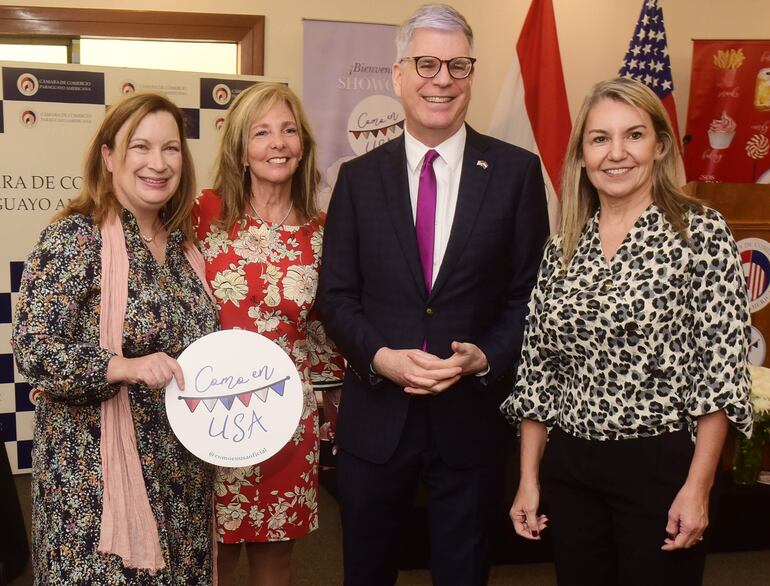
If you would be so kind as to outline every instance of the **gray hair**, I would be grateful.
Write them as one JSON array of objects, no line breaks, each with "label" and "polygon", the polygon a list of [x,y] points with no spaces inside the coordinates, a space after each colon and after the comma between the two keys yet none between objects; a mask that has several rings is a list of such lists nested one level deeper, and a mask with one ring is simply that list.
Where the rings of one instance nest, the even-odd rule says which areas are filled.
[{"label": "gray hair", "polygon": [[409,19],[404,22],[399,29],[396,38],[397,62],[408,56],[407,52],[416,29],[425,28],[449,32],[461,31],[466,37],[471,51],[473,51],[473,32],[466,19],[454,8],[446,4],[425,4],[416,10]]}]

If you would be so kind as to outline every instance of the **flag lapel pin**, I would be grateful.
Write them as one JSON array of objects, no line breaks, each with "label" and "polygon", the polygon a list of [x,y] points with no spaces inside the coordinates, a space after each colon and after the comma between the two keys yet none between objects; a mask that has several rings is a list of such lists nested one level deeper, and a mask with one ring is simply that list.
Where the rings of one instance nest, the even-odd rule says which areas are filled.
[{"label": "flag lapel pin", "polygon": [[476,163],[477,167],[479,167],[485,170],[487,169],[489,165],[488,165],[487,161],[483,160],[478,160]]}]

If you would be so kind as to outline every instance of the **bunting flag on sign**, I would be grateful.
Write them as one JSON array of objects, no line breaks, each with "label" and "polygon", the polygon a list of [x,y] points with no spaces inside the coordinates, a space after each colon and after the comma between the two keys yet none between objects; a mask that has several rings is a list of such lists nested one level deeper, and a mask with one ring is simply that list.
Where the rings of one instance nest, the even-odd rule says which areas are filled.
[{"label": "bunting flag on sign", "polygon": [[245,391],[239,391],[235,393],[224,395],[200,397],[181,396],[177,397],[180,400],[184,400],[190,412],[194,412],[202,401],[208,411],[212,412],[217,403],[221,403],[227,411],[230,411],[236,398],[245,406],[248,407],[252,397],[252,395],[256,395],[264,404],[267,400],[270,389],[280,397],[284,397],[285,384],[289,377],[261,387]]},{"label": "bunting flag on sign", "polygon": [[678,161],[678,173],[681,186],[685,183],[684,165],[681,155],[681,146],[676,109],[673,92],[674,88],[662,9],[659,0],[643,0],[641,11],[622,66],[619,72],[620,76],[636,80],[651,88],[661,100],[669,116],[674,131],[677,148],[680,155]]},{"label": "bunting flag on sign", "polygon": [[572,125],[570,117],[561,61],[552,0],[533,0],[521,30],[513,60],[492,117],[488,134],[536,153],[541,157],[544,179],[546,184],[551,231],[555,232],[558,227],[558,198],[562,165]]},{"label": "bunting flag on sign", "polygon": [[403,120],[388,126],[367,130],[349,130],[348,132],[356,139],[362,136],[366,139],[371,137],[375,138],[379,135],[384,137],[390,134],[394,134],[394,138],[403,132],[404,122]]}]

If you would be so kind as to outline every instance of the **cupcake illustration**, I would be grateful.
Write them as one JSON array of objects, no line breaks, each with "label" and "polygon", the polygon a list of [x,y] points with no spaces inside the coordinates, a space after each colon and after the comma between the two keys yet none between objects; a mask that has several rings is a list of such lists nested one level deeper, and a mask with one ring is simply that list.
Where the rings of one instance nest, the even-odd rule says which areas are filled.
[{"label": "cupcake illustration", "polygon": [[726,149],[729,147],[735,135],[737,125],[733,119],[723,111],[720,118],[713,120],[710,125],[708,132],[709,141],[711,148],[719,150]]}]

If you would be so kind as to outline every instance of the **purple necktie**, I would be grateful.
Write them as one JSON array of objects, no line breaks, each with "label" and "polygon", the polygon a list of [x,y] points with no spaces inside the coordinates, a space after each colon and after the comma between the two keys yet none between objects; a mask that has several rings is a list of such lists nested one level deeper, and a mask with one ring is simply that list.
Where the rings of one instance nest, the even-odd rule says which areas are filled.
[{"label": "purple necktie", "polygon": [[435,223],[437,190],[436,176],[432,164],[439,155],[435,150],[431,149],[426,152],[420,174],[418,192],[415,229],[420,258],[422,266],[426,292],[430,294],[432,287],[432,276],[434,253]]}]

